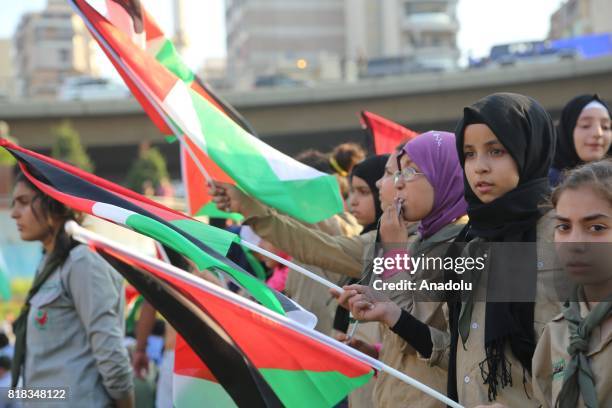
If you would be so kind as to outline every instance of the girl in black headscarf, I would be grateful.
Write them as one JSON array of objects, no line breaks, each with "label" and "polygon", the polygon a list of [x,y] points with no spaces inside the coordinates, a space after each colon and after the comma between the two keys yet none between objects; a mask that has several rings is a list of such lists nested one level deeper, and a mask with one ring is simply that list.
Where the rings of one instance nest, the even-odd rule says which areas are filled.
[{"label": "girl in black headscarf", "polygon": [[[511,250],[512,243],[551,242],[553,234],[552,218],[545,216],[540,206],[549,192],[547,176],[552,158],[555,140],[554,129],[549,115],[537,101],[525,96],[501,92],[484,98],[464,109],[464,116],[457,126],[457,149],[464,172],[465,196],[468,206],[469,223],[457,240],[473,243],[504,242],[504,251],[491,246],[487,266],[487,280],[459,303],[450,303],[451,346],[449,368],[449,394],[467,406],[494,401],[511,406],[529,406],[535,403],[530,397],[530,385],[527,380],[539,330],[534,325],[538,322],[547,321],[558,312],[558,304],[540,301],[536,289],[541,270],[549,266],[549,259],[539,259],[535,245],[521,246],[521,254]],[[511,293],[505,301],[493,299],[493,294],[500,291],[500,281],[519,280],[525,293]],[[513,386],[513,382],[522,377],[524,386]],[[463,252],[470,252],[470,244]],[[475,302],[479,298],[488,302]],[[478,283],[479,275],[473,278]]]},{"label": "girl in black headscarf", "polygon": [[376,229],[378,220],[382,214],[379,192],[376,182],[383,176],[389,155],[385,154],[371,157],[364,160],[353,167],[349,180],[350,184],[350,193],[348,202],[350,211],[364,228],[362,234]]},{"label": "girl in black headscarf", "polygon": [[612,155],[612,132],[610,124],[610,119],[612,115],[608,106],[597,94],[585,94],[573,98],[563,109],[557,129],[557,145],[553,164],[549,174],[550,183],[552,187],[559,185],[563,178],[563,172],[584,163],[600,160],[606,156]]},{"label": "girl in black headscarf", "polygon": [[[549,259],[539,258],[535,245],[521,246],[521,252],[507,250],[515,243],[553,241],[553,219],[539,209],[549,192],[547,177],[555,141],[554,129],[548,113],[533,99],[517,94],[500,93],[488,96],[465,108],[463,118],[456,128],[456,140],[459,160],[464,172],[464,192],[468,207],[469,222],[455,240],[466,244],[465,248],[452,248],[446,256],[466,259],[485,258],[484,270],[467,273],[463,280],[473,284],[473,290],[465,293],[447,292],[449,312],[450,346],[447,341],[449,337],[406,313],[398,314],[395,308],[382,305],[383,320],[425,358],[430,358],[434,350],[449,349],[448,358],[437,363],[444,367],[448,363],[448,395],[468,408],[494,401],[513,407],[537,406],[530,397],[529,372],[539,330],[536,325],[545,323],[559,312],[559,305],[545,300],[536,290],[540,273],[551,268]],[[505,293],[517,281],[522,285],[506,299],[494,298],[500,292]],[[458,282],[462,277],[450,271],[446,281]],[[490,247],[490,242],[504,242],[503,252]],[[523,378],[523,386],[513,386],[513,381]]]},{"label": "girl in black headscarf", "polygon": [[[383,176],[389,155],[379,155],[368,158],[354,166],[350,175],[350,192],[348,202],[350,212],[364,228],[361,233],[362,235],[377,229],[378,222],[383,212],[381,206],[379,195],[379,190],[376,183]],[[349,312],[344,307],[338,306],[335,314],[333,326],[335,330],[342,332],[346,332],[349,325]],[[347,279],[346,283],[356,283],[359,279]]]}]

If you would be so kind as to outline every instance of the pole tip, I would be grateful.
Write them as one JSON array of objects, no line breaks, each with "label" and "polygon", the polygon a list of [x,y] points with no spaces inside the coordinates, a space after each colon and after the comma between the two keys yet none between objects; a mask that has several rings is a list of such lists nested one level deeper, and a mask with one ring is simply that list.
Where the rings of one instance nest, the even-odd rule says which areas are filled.
[{"label": "pole tip", "polygon": [[76,232],[79,226],[75,221],[71,220],[67,222],[66,222],[64,227],[67,234],[71,236],[73,236]]}]

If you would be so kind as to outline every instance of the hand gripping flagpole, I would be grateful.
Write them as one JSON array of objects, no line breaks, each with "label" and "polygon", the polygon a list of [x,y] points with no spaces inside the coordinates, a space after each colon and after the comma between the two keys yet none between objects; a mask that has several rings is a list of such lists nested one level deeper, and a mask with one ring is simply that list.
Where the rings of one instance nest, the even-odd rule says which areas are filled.
[{"label": "hand gripping flagpole", "polygon": [[68,221],[65,225],[65,231],[77,241],[87,244],[94,244],[134,258],[141,262],[164,272],[171,276],[221,298],[242,308],[252,310],[283,326],[288,327],[300,333],[343,353],[347,354],[359,361],[370,366],[379,371],[383,371],[392,376],[414,387],[449,406],[455,408],[464,408],[461,405],[439,392],[392,367],[324,334],[304,326],[282,315],[275,313],[256,303],[215,285],[197,276],[184,271],[154,258],[142,255],[118,243],[83,228],[73,221]]},{"label": "hand gripping flagpole", "polygon": [[[151,104],[159,115],[171,130],[191,157],[194,162],[209,184],[214,186],[214,182],[212,178],[199,161],[189,145],[184,139],[183,133],[178,129],[172,121],[168,119],[166,114],[160,106],[161,104],[156,96],[151,92],[147,88],[125,63],[85,16],[73,0],[68,0],[71,6],[84,22],[89,30],[104,48],[122,68],[141,93]],[[302,267],[280,257],[255,245],[242,241],[241,244],[256,252],[273,259],[282,264],[332,289],[342,292],[340,287],[309,271]]]}]

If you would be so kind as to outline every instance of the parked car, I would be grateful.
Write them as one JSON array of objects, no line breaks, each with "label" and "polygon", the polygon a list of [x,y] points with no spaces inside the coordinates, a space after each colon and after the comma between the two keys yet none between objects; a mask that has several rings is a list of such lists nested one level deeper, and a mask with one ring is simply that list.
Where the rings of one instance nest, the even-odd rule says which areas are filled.
[{"label": "parked car", "polygon": [[114,99],[120,99],[128,97],[132,94],[123,84],[118,84],[104,78],[96,78],[83,76],[81,77],[71,77],[65,79],[60,89],[58,96],[59,100],[91,100]]}]

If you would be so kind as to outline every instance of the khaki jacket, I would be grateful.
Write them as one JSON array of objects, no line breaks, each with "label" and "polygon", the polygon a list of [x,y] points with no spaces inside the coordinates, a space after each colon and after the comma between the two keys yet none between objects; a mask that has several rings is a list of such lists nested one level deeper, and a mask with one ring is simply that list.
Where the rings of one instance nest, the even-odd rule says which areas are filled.
[{"label": "khaki jacket", "polygon": [[[488,386],[483,383],[483,376],[479,364],[486,359],[484,340],[485,330],[485,318],[486,302],[476,301],[473,306],[472,319],[469,336],[464,347],[460,339],[457,349],[457,385],[459,402],[466,407],[471,407],[481,404],[491,404],[488,400]],[[534,326],[537,341],[547,323],[551,321],[560,311],[561,304],[555,299],[548,298],[543,295],[545,291],[540,289],[544,284],[547,289],[552,287],[552,276],[561,269],[553,253],[544,249],[550,249],[550,245],[553,241],[554,222],[550,212],[541,218],[537,226],[538,246],[537,252],[538,264],[537,290],[534,320]],[[498,387],[498,394],[495,402],[511,407],[538,407],[538,402],[534,397],[531,378],[507,346],[505,350],[507,359],[511,365],[512,386]],[[482,285],[477,285],[474,290],[486,290],[486,282]],[[476,298],[481,299],[485,298],[485,293],[475,293]],[[523,378],[524,374],[526,382],[523,387]]]},{"label": "khaki jacket", "polygon": [[[333,262],[325,248],[326,242],[340,238],[345,238],[347,242],[358,241],[357,245],[351,245],[349,249],[350,257],[343,252],[335,258],[341,260],[335,271],[348,266],[352,271],[357,270],[361,271],[361,258],[363,249],[368,239],[374,242],[374,236],[368,235],[365,240],[358,235],[361,228],[350,214],[337,215],[314,225],[304,224],[286,215],[280,213],[251,198],[247,198],[243,204],[250,215],[245,221],[259,236],[292,256],[294,262],[333,283],[340,285],[345,283],[345,275],[333,271],[328,268]],[[290,270],[287,279],[285,293],[302,306],[316,315],[318,319],[316,329],[324,334],[333,335],[333,321],[337,304],[326,287],[296,271]],[[313,244],[312,240],[306,241],[301,238],[313,236],[321,239],[316,241],[318,245]],[[326,262],[316,262],[323,258]],[[333,248],[343,248],[339,246]]]},{"label": "khaki jacket", "polygon": [[[569,328],[563,315],[559,314],[546,327],[537,345],[532,364],[534,393],[537,400],[541,403],[543,407],[550,408],[554,407],[563,383],[563,374],[566,364],[571,360],[567,350],[569,343]],[[591,334],[587,356],[590,366],[595,377],[595,385],[600,407],[612,407],[612,370],[610,366],[612,359],[612,323],[609,319],[602,326],[595,328]],[[584,318],[589,312],[586,303],[580,303],[581,314]],[[585,407],[581,397],[578,406]]]},{"label": "khaki jacket", "polygon": [[[328,272],[360,279],[363,266],[367,253],[363,250],[374,243],[376,232],[372,231],[360,236],[361,228],[352,216],[346,214],[344,217],[336,216],[315,225],[305,224],[249,198],[243,203],[249,216],[244,222],[252,228],[259,236],[268,241],[278,248],[288,253],[296,260],[305,264],[314,265]],[[334,222],[338,223],[337,234],[330,234],[330,224]]]},{"label": "khaki jacket", "polygon": [[[28,315],[25,364],[23,374],[23,388],[37,388],[68,387],[70,395],[70,405],[81,407],[114,407],[113,400],[126,397],[133,388],[132,370],[124,343],[124,307],[123,278],[99,255],[89,250],[87,246],[82,244],[74,247],[64,263],[53,272],[30,301],[31,307]],[[43,260],[37,273],[41,271]]]},{"label": "khaki jacket", "polygon": [[[450,343],[450,337],[447,326],[447,308],[445,302],[425,301],[420,301],[414,291],[407,291],[402,294],[406,300],[397,304],[422,322],[444,334],[444,344],[438,346],[438,350],[433,350],[431,358],[425,358],[420,355],[405,341],[385,326],[381,350],[379,358],[382,362],[435,389],[446,395],[447,372],[445,367],[438,365],[438,360],[448,348]],[[380,372],[374,391],[374,399],[377,407],[382,408],[409,407],[444,407],[445,405],[434,398],[384,372]],[[443,257],[448,249],[446,245],[435,245],[452,241],[467,221],[467,217],[463,217],[456,222],[445,227],[428,239],[412,243],[409,251],[412,256],[423,254],[427,257]],[[435,272],[429,270],[425,276],[423,271],[416,271],[414,275],[406,274],[407,279],[419,281],[423,279],[436,279]]]}]

